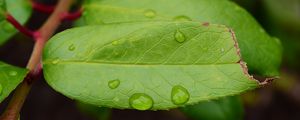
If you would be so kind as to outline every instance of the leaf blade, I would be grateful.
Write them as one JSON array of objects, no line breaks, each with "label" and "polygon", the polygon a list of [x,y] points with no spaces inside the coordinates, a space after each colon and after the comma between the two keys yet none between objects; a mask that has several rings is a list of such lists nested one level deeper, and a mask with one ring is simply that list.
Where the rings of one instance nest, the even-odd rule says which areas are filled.
[{"label": "leaf blade", "polygon": [[[241,50],[243,60],[247,62],[250,72],[259,75],[267,77],[279,76],[279,69],[281,61],[282,50],[280,42],[278,39],[270,37],[248,12],[230,1],[218,0],[210,1],[212,0],[163,0],[165,1],[157,0],[127,0],[123,1],[115,0],[104,0],[100,1],[94,0],[88,0],[85,5],[85,13],[82,18],[78,23],[79,26],[85,25],[106,24],[146,21],[177,20],[189,20],[214,23],[226,25],[233,28],[236,33]],[[155,11],[155,17],[147,17],[145,14],[150,10]]]},{"label": "leaf blade", "polygon": [[[5,11],[9,12],[13,16],[22,24],[25,24],[27,20],[28,20],[30,16],[32,11],[29,1],[19,0],[3,0],[5,4]],[[5,18],[4,14],[2,15],[0,15],[3,19],[0,20],[0,25],[3,27],[0,27],[0,45],[4,44],[6,41],[16,33],[17,33],[17,31],[10,23],[5,20]]]},{"label": "leaf blade", "polygon": [[[186,89],[190,97],[186,104],[194,104],[200,101],[217,98],[229,95],[236,94],[258,87],[258,82],[252,79],[249,75],[244,73],[244,68],[241,66],[239,54],[237,54],[238,48],[235,47],[236,43],[230,30],[224,26],[217,25],[203,26],[197,22],[142,22],[140,23],[131,23],[125,24],[84,27],[66,31],[59,34],[54,37],[47,43],[43,58],[44,74],[48,84],[58,91],[71,98],[87,103],[99,106],[104,106],[122,109],[132,109],[129,103],[129,97],[137,93],[142,93],[151,97],[154,103],[150,110],[170,109],[183,105],[176,105],[172,103],[171,96],[172,87],[179,85]],[[183,42],[176,41],[175,35],[178,30],[182,32],[186,40]],[[119,80],[120,84],[116,89],[112,89],[107,85],[112,80]],[[211,46],[205,49],[200,46]],[[69,49],[71,45],[75,49]]]},{"label": "leaf blade", "polygon": [[2,90],[0,92],[0,102],[2,102],[22,81],[24,79],[28,72],[28,70],[12,66],[7,64],[0,61],[0,85],[2,88]]}]

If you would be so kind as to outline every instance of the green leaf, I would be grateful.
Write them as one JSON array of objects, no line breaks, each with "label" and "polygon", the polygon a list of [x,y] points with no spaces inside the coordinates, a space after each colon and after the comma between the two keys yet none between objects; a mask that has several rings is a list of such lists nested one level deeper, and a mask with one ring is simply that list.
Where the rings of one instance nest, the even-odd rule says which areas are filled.
[{"label": "green leaf", "polygon": [[183,108],[181,108],[181,111],[185,113],[188,117],[193,119],[194,120],[243,120],[243,114],[244,114],[242,102],[239,97],[240,96],[233,96],[229,97],[225,97],[218,100],[215,100],[207,102],[202,102],[196,105],[191,106],[187,106]]},{"label": "green leaf", "polygon": [[2,62],[0,62],[0,102],[2,102],[16,87],[20,84],[27,74],[28,72],[28,70],[16,67],[6,64]]},{"label": "green leaf", "polygon": [[246,66],[241,61],[237,44],[234,38],[234,33],[226,27],[221,25],[208,25],[197,22],[140,22],[138,23],[127,23],[85,27],[77,28],[65,31],[53,37],[46,45],[43,58],[44,75],[49,85],[56,90],[73,99],[98,106],[104,106],[123,109],[133,108],[140,110],[156,110],[174,108],[181,106],[198,103],[200,101],[219,98],[225,96],[237,94],[258,87],[258,82],[248,75]]},{"label": "green leaf", "polygon": [[177,20],[181,21],[184,20],[189,20],[214,23],[226,25],[232,28],[236,33],[241,50],[242,57],[249,67],[250,72],[258,75],[270,77],[271,76],[277,76],[281,61],[281,45],[278,39],[270,37],[251,15],[237,5],[228,0],[88,0],[84,6],[85,11],[83,17],[78,23],[78,25],[85,25],[104,24],[145,21],[159,21],[164,20],[168,21]]},{"label": "green leaf", "polygon": [[[31,8],[30,4],[28,0],[0,0],[4,2],[5,1],[6,11],[16,18],[16,20],[22,24],[25,24],[27,20],[28,20],[30,16],[32,11]],[[0,46],[3,44],[11,37],[16,33],[17,33],[17,30],[8,22],[4,19],[2,18],[5,18],[4,14],[1,14],[0,12]],[[1,13],[1,9],[0,11]]]}]

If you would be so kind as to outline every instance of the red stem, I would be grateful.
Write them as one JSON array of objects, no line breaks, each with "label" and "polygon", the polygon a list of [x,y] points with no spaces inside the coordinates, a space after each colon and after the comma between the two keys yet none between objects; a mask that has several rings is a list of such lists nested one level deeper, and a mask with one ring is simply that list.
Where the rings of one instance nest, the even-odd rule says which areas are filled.
[{"label": "red stem", "polygon": [[81,17],[81,16],[83,12],[83,8],[80,8],[80,9],[72,13],[68,13],[62,14],[61,19],[64,20],[69,21],[73,21]]},{"label": "red stem", "polygon": [[35,37],[35,32],[32,31],[21,25],[11,14],[7,13],[6,14],[6,20],[9,22],[17,29],[22,33],[30,37]]}]

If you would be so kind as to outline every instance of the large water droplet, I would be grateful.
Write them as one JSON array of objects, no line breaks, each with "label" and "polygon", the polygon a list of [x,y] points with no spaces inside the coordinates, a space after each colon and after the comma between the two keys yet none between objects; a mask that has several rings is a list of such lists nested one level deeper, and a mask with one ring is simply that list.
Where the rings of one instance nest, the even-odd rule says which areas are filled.
[{"label": "large water droplet", "polygon": [[68,48],[69,51],[74,51],[76,48],[74,44],[71,44]]},{"label": "large water droplet", "polygon": [[114,80],[110,80],[108,83],[109,88],[113,89],[117,88],[120,84],[120,80],[116,79]]},{"label": "large water droplet", "polygon": [[177,105],[181,105],[186,103],[186,101],[187,103],[190,97],[189,92],[183,87],[179,85],[178,85],[176,86],[175,86],[172,88],[171,97],[172,102]]},{"label": "large water droplet", "polygon": [[11,76],[15,76],[19,73],[16,71],[9,71],[8,75],[9,74]]},{"label": "large water droplet", "polygon": [[144,11],[144,16],[148,17],[149,18],[154,18],[156,16],[156,12],[154,10],[148,9]]},{"label": "large water droplet", "polygon": [[174,35],[176,41],[177,41],[181,43],[185,41],[186,39],[184,35],[181,31],[177,30]]},{"label": "large water droplet", "polygon": [[182,15],[181,16],[177,16],[173,18],[173,20],[178,21],[192,21],[192,19],[186,16]]},{"label": "large water droplet", "polygon": [[153,101],[151,97],[143,93],[136,93],[132,95],[129,99],[129,103],[132,108],[139,110],[148,110],[148,109],[152,108],[153,105]]},{"label": "large water droplet", "polygon": [[58,58],[54,60],[53,59],[52,64],[58,64],[60,60]]}]

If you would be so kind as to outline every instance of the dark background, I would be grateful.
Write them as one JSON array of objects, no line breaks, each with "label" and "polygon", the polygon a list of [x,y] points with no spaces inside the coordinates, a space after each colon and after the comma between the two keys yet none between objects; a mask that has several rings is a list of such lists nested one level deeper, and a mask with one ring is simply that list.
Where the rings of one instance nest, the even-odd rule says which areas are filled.
[{"label": "dark background", "polygon": [[[300,0],[233,0],[248,10],[271,35],[281,39],[284,49],[283,62],[281,70],[281,78],[273,82],[273,84],[242,95],[245,108],[245,120],[300,120],[300,52]],[[72,100],[71,100],[56,92],[46,84],[43,78],[40,78],[34,85],[26,101],[21,113],[21,120],[94,120],[95,118],[104,119],[110,114],[113,114],[109,117],[113,120],[188,120],[185,116],[177,110],[165,111],[158,111],[154,112],[150,111],[143,112],[132,110],[114,110],[110,111],[106,109],[92,108],[97,110],[88,112],[81,112],[78,108],[79,104]],[[4,46],[0,47],[0,59],[8,63],[22,67],[25,67],[30,55],[34,43],[31,39],[26,37],[21,34],[17,34],[8,42]],[[27,25],[31,29],[36,29],[47,19],[47,15],[36,12],[35,11]],[[65,22],[58,31],[71,27],[71,23]],[[47,4],[54,4],[56,0],[40,0],[40,2]],[[96,111],[102,111],[100,117],[89,115]],[[0,105],[0,110],[1,114],[7,103],[7,100]],[[82,111],[83,107],[79,107]]]}]

